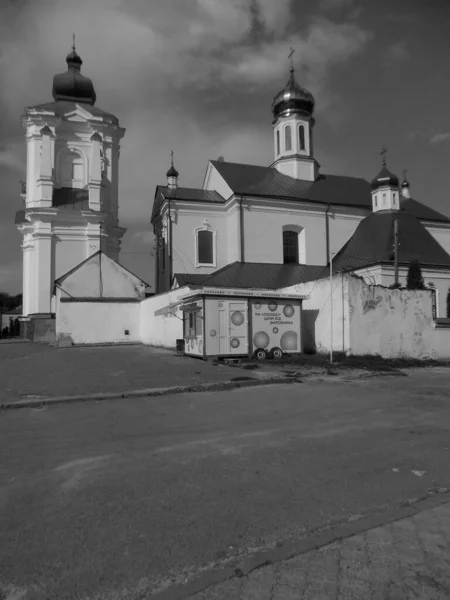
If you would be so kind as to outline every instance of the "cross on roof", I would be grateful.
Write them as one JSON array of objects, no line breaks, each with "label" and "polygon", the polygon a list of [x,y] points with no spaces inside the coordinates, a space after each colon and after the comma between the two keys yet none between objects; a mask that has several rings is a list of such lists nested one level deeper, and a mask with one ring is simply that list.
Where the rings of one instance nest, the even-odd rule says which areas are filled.
[{"label": "cross on roof", "polygon": [[73,43],[72,48],[75,52],[75,33],[73,33]]},{"label": "cross on roof", "polygon": [[174,152],[175,151],[171,150],[171,163],[173,167],[173,162]]},{"label": "cross on roof", "polygon": [[293,60],[293,56],[295,52],[295,50],[291,45],[290,50],[289,58],[291,63],[291,70],[294,70]]},{"label": "cross on roof", "polygon": [[379,154],[382,155],[383,158],[382,161],[383,166],[386,166],[386,156],[387,150],[384,146]]}]

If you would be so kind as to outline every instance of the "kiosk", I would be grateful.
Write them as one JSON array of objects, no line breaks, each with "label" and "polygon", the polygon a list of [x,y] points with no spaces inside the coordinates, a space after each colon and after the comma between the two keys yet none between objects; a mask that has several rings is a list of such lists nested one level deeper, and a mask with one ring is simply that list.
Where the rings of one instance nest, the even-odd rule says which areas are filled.
[{"label": "kiosk", "polygon": [[237,290],[218,288],[203,288],[193,292],[183,299],[181,306],[183,314],[183,335],[185,342],[185,354],[206,359],[212,357],[255,357],[262,360],[269,356],[280,358],[284,353],[301,353],[301,317],[302,301],[306,296],[279,293],[269,290]]}]

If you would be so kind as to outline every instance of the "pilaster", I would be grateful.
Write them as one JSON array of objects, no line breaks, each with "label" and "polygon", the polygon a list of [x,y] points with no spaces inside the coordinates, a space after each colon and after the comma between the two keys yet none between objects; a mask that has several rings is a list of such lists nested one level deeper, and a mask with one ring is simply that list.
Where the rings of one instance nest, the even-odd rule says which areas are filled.
[{"label": "pilaster", "polygon": [[89,179],[89,209],[96,211],[102,211],[102,181],[101,146],[102,138],[98,133],[94,133],[90,138],[92,146],[91,147],[91,157]]},{"label": "pilaster", "polygon": [[53,194],[53,172],[54,166],[53,162],[54,150],[54,137],[51,130],[47,125],[41,131],[42,139],[41,146],[39,170],[39,175],[37,182],[38,199],[40,206],[44,208],[51,207]]},{"label": "pilaster", "polygon": [[51,223],[39,223],[35,231],[34,238],[34,245],[35,249],[34,256],[34,302],[30,303],[30,314],[40,313],[47,314],[51,313],[51,300],[53,283],[52,278],[53,257],[52,254],[52,227]]}]

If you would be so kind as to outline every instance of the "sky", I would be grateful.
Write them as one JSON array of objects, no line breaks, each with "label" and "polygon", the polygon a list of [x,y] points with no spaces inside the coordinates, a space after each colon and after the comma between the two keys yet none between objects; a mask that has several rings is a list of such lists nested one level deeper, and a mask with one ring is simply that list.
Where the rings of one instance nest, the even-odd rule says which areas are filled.
[{"label": "sky", "polygon": [[226,160],[268,166],[274,160],[270,102],[289,77],[289,49],[293,46],[297,81],[312,92],[316,100],[315,151],[322,172],[373,178],[381,167],[380,149],[386,146],[388,167],[399,175],[407,168],[413,197],[450,216],[450,113],[448,99],[450,92],[450,2],[443,0],[162,0],[0,0],[0,291],[21,292],[22,263],[21,236],[14,226],[14,213],[22,208],[19,181],[25,178],[26,151],[21,119],[23,107],[50,101],[53,76],[66,70],[65,60],[75,31],[77,51],[83,59],[82,73],[92,79],[97,93],[97,106],[116,115],[126,131],[121,147],[119,180],[120,224],[128,229],[123,240],[120,262],[153,285],[153,236],[150,219],[155,187],[166,183],[165,174],[170,165],[170,150],[174,151],[180,186],[201,187],[208,160],[224,156]]}]

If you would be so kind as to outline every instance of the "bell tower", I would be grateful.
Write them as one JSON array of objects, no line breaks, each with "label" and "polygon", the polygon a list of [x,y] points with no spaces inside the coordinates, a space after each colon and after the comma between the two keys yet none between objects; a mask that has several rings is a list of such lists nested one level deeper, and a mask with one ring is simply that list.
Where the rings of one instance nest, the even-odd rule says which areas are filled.
[{"label": "bell tower", "polygon": [[75,50],[75,39],[71,50],[66,59],[68,70],[53,77],[53,102],[27,107],[22,118],[27,147],[26,185],[22,191],[24,209],[16,214],[16,225],[23,237],[23,316],[49,315],[53,312],[52,303],[54,281],[99,250],[117,261],[120,249],[120,241],[125,232],[118,223],[118,176],[120,141],[125,132],[115,116],[95,107],[96,95],[92,81],[81,74],[82,60]]},{"label": "bell tower", "polygon": [[290,57],[291,63],[289,79],[285,87],[275,97],[272,104],[274,140],[274,149],[275,161],[271,166],[275,168],[280,172],[295,178],[309,181],[313,181],[318,177],[319,163],[314,159],[313,141],[313,129],[315,122],[313,115],[315,102],[311,93],[300,86],[296,83],[293,61],[294,50],[291,49]]}]

